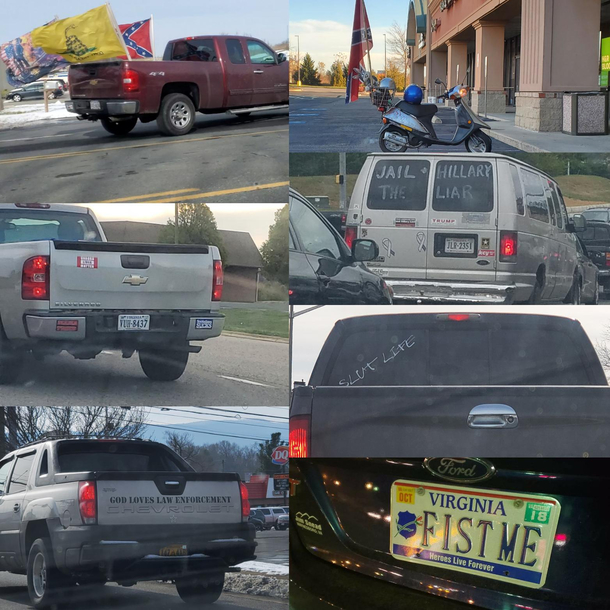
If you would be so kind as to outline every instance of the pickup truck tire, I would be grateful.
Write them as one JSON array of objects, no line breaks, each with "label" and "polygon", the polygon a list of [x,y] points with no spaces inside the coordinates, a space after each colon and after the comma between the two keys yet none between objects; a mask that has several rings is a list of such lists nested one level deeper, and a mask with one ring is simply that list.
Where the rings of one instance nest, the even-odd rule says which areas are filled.
[{"label": "pickup truck tire", "polygon": [[20,373],[24,358],[24,354],[13,349],[5,337],[2,328],[0,324],[0,385],[5,385],[14,381]]},{"label": "pickup truck tire", "polygon": [[69,587],[69,579],[56,568],[54,562],[50,538],[41,538],[34,541],[30,550],[27,563],[27,584],[29,596],[32,604],[35,608],[44,609],[58,603]]},{"label": "pickup truck tire", "polygon": [[158,129],[165,135],[172,136],[178,136],[188,134],[192,129],[195,121],[196,111],[192,100],[186,95],[179,93],[168,94],[162,101],[159,114],[157,118]]},{"label": "pickup truck tire", "polygon": [[174,381],[180,378],[185,372],[189,357],[189,352],[185,351],[177,351],[146,349],[142,349],[139,353],[140,364],[146,376],[153,381]]},{"label": "pickup truck tire", "polygon": [[114,135],[119,136],[124,136],[128,134],[133,130],[137,123],[138,117],[131,117],[129,118],[118,121],[114,121],[108,118],[102,118],[101,123],[105,130]]},{"label": "pickup truck tire", "polygon": [[212,604],[218,600],[222,593],[224,585],[224,573],[216,579],[207,581],[203,578],[199,577],[181,578],[176,579],[176,588],[179,595],[184,602],[195,604]]}]

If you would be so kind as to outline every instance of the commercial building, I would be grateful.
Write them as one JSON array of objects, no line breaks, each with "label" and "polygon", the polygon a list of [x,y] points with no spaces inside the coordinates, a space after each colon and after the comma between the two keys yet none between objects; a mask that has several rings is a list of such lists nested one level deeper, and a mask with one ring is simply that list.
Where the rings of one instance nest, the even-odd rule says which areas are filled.
[{"label": "commercial building", "polygon": [[[410,47],[410,66],[411,82],[425,87],[428,95],[441,93],[434,81],[439,78],[450,86],[463,83],[471,86],[471,105],[476,112],[500,113],[515,112],[515,126],[537,131],[561,131],[564,124],[564,113],[570,112],[570,96],[563,100],[566,93],[600,91],[600,40],[610,35],[610,0],[409,0],[409,14],[407,26],[407,41]],[[591,116],[605,112],[606,95],[584,97],[583,113]]]}]

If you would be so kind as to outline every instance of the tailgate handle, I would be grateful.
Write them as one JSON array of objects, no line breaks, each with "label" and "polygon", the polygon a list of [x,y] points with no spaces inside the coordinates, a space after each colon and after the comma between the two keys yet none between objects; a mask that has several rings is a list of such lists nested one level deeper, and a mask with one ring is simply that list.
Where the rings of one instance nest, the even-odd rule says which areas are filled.
[{"label": "tailgate handle", "polygon": [[176,481],[165,481],[165,485],[170,486],[179,486],[180,484],[180,482]]},{"label": "tailgate handle", "polygon": [[516,428],[518,424],[518,417],[515,410],[510,406],[502,404],[483,404],[475,407],[471,410],[468,416],[468,425],[472,428]]},{"label": "tailgate handle", "polygon": [[150,266],[150,256],[144,255],[121,255],[121,263],[123,268],[128,269],[148,269]]}]

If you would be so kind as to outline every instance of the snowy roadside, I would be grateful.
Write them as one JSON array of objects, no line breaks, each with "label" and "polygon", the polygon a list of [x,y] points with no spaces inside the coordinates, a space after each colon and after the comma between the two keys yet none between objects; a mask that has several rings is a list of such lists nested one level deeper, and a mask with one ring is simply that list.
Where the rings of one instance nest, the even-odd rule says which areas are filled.
[{"label": "snowy roadside", "polygon": [[5,105],[4,110],[0,111],[0,130],[8,129],[12,129],[40,121],[50,121],[61,120],[70,118],[74,119],[76,115],[67,111],[65,107],[65,103],[61,101],[50,102],[48,113],[44,111],[44,104],[38,104],[25,106],[11,105]]}]

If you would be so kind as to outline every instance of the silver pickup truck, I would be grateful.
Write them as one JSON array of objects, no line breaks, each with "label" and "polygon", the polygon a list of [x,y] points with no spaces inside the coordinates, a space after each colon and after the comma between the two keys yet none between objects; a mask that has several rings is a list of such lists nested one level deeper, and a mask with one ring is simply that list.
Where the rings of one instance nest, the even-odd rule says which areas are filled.
[{"label": "silver pickup truck", "polygon": [[198,473],[165,445],[141,440],[89,439],[47,439],[21,448],[0,459],[0,571],[27,575],[28,590],[33,607],[44,608],[66,600],[76,585],[93,588],[112,581],[127,587],[141,581],[174,580],[180,597],[186,602],[200,605],[214,603],[222,593],[225,573],[240,570],[235,565],[255,558],[255,529],[248,521],[250,510],[247,491],[237,474]]},{"label": "silver pickup truck", "polygon": [[0,384],[10,383],[18,374],[27,351],[39,357],[67,351],[77,359],[93,359],[105,349],[121,350],[124,358],[130,358],[137,350],[143,371],[151,380],[174,381],[184,373],[190,353],[198,353],[202,348],[190,343],[219,336],[224,326],[224,317],[218,310],[222,295],[223,271],[219,251],[215,246],[120,243],[109,243],[100,224],[91,210],[79,205],[33,204],[0,204]]}]

